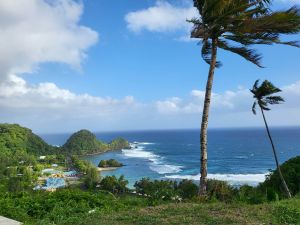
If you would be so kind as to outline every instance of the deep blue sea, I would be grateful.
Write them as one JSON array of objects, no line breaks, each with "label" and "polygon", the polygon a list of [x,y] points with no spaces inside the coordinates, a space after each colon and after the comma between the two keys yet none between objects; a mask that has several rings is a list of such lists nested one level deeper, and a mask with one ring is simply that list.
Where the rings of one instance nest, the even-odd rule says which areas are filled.
[{"label": "deep blue sea", "polygon": [[[199,130],[167,130],[163,131],[106,132],[96,133],[98,139],[108,142],[117,137],[123,137],[132,143],[137,142],[134,148],[130,150],[120,150],[97,155],[83,157],[98,166],[100,159],[108,159],[113,158],[126,165],[114,171],[102,172],[102,176],[110,175],[114,175],[118,176],[123,174],[129,181],[132,186],[135,181],[145,177],[149,177],[153,179],[199,179],[200,147],[199,143],[200,135]],[[246,184],[255,185],[265,179],[265,175],[271,170],[276,168],[270,144],[265,129],[217,129],[209,130],[208,135],[208,177],[227,181],[234,185]],[[292,157],[300,155],[300,128],[272,128],[271,131],[281,163]],[[40,136],[51,145],[61,145],[65,143],[70,134],[48,134]]]}]

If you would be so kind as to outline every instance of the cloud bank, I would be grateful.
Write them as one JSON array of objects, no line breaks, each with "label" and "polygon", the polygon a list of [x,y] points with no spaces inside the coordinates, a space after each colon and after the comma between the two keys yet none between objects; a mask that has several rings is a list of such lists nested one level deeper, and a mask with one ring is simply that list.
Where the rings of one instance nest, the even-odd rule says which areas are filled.
[{"label": "cloud bank", "polygon": [[[96,131],[107,130],[182,128],[195,128],[199,126],[204,96],[204,90],[192,90],[187,97],[175,96],[150,102],[142,102],[137,100],[132,96],[125,96],[119,99],[108,97],[95,96],[85,93],[78,94],[66,89],[62,89],[53,83],[45,82],[34,85],[27,83],[22,74],[35,72],[40,64],[49,62],[62,63],[80,70],[88,49],[98,41],[98,34],[89,28],[79,24],[83,9],[83,4],[70,0],[19,0],[17,1],[0,1],[0,53],[0,122],[19,123],[39,132],[70,132],[84,128],[91,129]],[[252,96],[246,88],[239,88],[235,90],[229,90],[223,93],[213,93],[210,123],[210,127],[255,126],[263,124],[259,116],[254,117],[251,112]],[[189,6],[174,6],[165,1],[158,1],[154,6],[137,12],[129,13],[126,17],[128,28],[135,32],[146,30],[157,32],[162,32],[180,30],[186,32],[188,26],[185,20],[192,17],[196,12]],[[268,118],[272,125],[300,125],[299,115],[300,111],[300,81],[282,88],[283,94],[287,102],[268,113]]]},{"label": "cloud bank", "polygon": [[0,83],[12,76],[35,71],[40,63],[53,62],[63,63],[80,70],[82,62],[86,57],[86,50],[97,42],[98,38],[98,34],[89,28],[78,24],[83,11],[83,4],[70,0],[54,0],[50,1],[42,0],[23,0],[11,1],[0,1],[0,27],[1,31],[0,40]]},{"label": "cloud bank", "polygon": [[160,1],[156,1],[155,5],[151,7],[133,12],[128,13],[125,17],[127,24],[128,29],[134,32],[139,32],[145,30],[152,32],[169,32],[181,30],[186,31],[190,30],[192,24],[187,23],[186,19],[191,19],[197,16],[197,11],[195,7],[189,6],[176,6],[172,5],[166,1]]},{"label": "cloud bank", "polygon": [[[126,96],[120,99],[116,99],[108,97],[93,96],[88,94],[77,94],[69,90],[59,88],[54,83],[41,83],[37,85],[30,85],[23,79],[13,75],[10,80],[0,85],[0,117],[3,122],[9,122],[20,123],[41,132],[60,132],[74,131],[82,128],[86,128],[98,131],[103,130],[161,129],[176,128],[197,128],[200,122],[204,97],[204,91],[200,90],[192,90],[188,96],[184,98],[180,97],[172,97],[151,102],[141,102],[137,100],[132,96]],[[240,88],[220,93],[213,93],[210,121],[210,127],[231,127],[262,126],[261,115],[256,116],[252,115],[251,107],[253,101],[252,96],[248,89],[244,88]],[[271,125],[300,125],[300,105],[299,101],[300,95],[300,80],[290,85],[282,87],[282,95],[286,101],[284,104],[272,107],[272,111],[266,113]]]}]

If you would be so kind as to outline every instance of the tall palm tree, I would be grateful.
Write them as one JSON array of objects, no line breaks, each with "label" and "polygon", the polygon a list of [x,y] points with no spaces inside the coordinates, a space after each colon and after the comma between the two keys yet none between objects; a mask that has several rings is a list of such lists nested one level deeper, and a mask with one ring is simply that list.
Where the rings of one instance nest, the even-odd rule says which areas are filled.
[{"label": "tall palm tree", "polygon": [[291,198],[291,194],[282,174],[279,164],[279,163],[276,151],[270,132],[265,116],[264,111],[269,111],[268,105],[280,104],[280,103],[284,102],[284,99],[280,96],[274,96],[274,94],[281,92],[281,90],[273,85],[272,83],[266,80],[259,86],[259,80],[257,80],[254,84],[252,89],[250,90],[253,94],[255,101],[252,107],[252,111],[256,116],[256,106],[258,105],[261,111],[264,121],[268,136],[270,140],[278,172],[283,186],[285,190],[288,197]]},{"label": "tall palm tree", "polygon": [[278,11],[274,12],[269,9],[271,0],[193,0],[195,6],[200,14],[200,18],[189,20],[194,26],[190,37],[201,39],[202,47],[201,56],[210,66],[207,80],[201,127],[200,143],[201,145],[201,174],[199,190],[199,195],[206,195],[207,179],[207,132],[209,112],[212,90],[215,68],[222,64],[217,60],[217,52],[218,48],[237,54],[261,68],[261,55],[256,52],[252,47],[253,45],[260,44],[270,45],[275,44],[282,44],[300,47],[297,41],[281,41],[280,34],[294,34],[300,32],[300,9],[295,6],[285,11]]}]

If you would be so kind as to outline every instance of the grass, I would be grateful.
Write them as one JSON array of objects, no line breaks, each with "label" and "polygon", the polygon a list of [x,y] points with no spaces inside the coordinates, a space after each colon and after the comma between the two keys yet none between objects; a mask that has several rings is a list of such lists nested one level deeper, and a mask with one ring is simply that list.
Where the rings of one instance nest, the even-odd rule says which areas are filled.
[{"label": "grass", "polygon": [[41,192],[10,194],[3,194],[0,200],[0,215],[8,217],[22,222],[26,225],[32,224],[46,225],[50,224],[65,225],[73,224],[80,225],[127,225],[131,224],[148,225],[152,224],[205,225],[227,225],[231,224],[244,225],[300,225],[300,195],[290,200],[284,200],[254,205],[245,203],[239,201],[230,203],[219,202],[215,199],[214,202],[207,202],[196,200],[181,203],[161,202],[156,206],[148,206],[150,202],[146,198],[130,195],[122,195],[116,196],[103,191],[91,192],[78,189],[65,189],[53,193]]},{"label": "grass", "polygon": [[295,199],[257,205],[251,205],[240,203],[234,203],[228,204],[217,202],[219,203],[192,203],[166,204],[153,207],[146,207],[115,212],[101,212],[92,214],[79,223],[76,224],[95,225],[99,224],[103,225],[107,224],[112,225],[122,224],[126,225],[133,224],[147,225],[154,224],[176,224],[181,225],[185,224],[190,225],[216,225],[239,224],[249,225],[276,224],[283,224],[296,225],[300,224],[300,198]]}]

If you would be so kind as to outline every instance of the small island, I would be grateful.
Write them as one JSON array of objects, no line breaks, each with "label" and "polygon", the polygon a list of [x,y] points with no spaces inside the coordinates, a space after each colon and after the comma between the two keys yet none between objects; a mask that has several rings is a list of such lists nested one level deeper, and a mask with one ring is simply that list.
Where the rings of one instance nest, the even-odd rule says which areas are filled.
[{"label": "small island", "polygon": [[118,168],[124,166],[123,164],[114,159],[110,159],[108,160],[101,160],[98,165],[98,170],[100,171],[109,170],[113,170]]},{"label": "small island", "polygon": [[82,156],[87,155],[91,155],[103,153],[109,151],[124,149],[130,149],[130,146],[128,141],[122,138],[117,138],[108,143],[105,142],[97,139],[95,135],[91,132],[87,130],[81,130],[77,132],[73,134],[72,134],[65,144],[61,148],[62,150],[65,154]]}]

